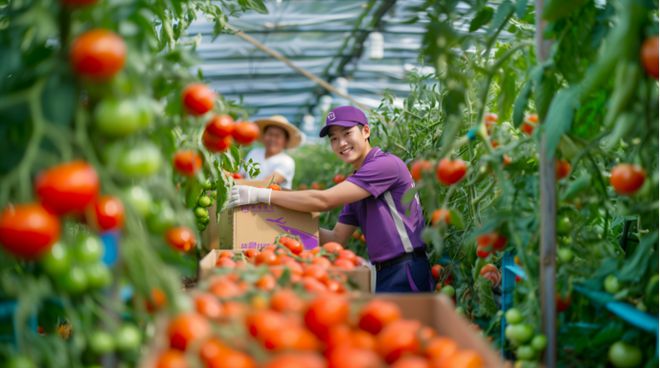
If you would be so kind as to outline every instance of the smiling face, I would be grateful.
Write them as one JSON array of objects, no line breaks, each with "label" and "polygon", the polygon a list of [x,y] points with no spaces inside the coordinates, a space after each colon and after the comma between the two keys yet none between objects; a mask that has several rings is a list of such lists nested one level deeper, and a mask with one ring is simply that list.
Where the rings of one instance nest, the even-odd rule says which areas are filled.
[{"label": "smiling face", "polygon": [[365,158],[371,147],[368,141],[370,134],[370,130],[369,126],[357,125],[349,128],[334,126],[329,129],[329,137],[332,149],[337,156],[343,161],[352,165],[357,168],[361,165]]},{"label": "smiling face", "polygon": [[288,137],[287,132],[283,129],[279,127],[275,126],[267,126],[264,130],[262,141],[268,156],[278,154],[284,150],[288,141]]}]

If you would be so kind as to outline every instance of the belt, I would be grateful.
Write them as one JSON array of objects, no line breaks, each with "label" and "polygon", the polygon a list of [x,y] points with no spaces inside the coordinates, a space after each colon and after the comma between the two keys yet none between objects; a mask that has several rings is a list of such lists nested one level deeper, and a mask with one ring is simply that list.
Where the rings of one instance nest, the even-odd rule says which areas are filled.
[{"label": "belt", "polygon": [[405,253],[394,258],[385,261],[379,262],[374,262],[373,264],[377,272],[381,270],[392,266],[402,262],[408,260],[416,258],[427,257],[425,248],[415,248],[413,252],[409,253]]}]

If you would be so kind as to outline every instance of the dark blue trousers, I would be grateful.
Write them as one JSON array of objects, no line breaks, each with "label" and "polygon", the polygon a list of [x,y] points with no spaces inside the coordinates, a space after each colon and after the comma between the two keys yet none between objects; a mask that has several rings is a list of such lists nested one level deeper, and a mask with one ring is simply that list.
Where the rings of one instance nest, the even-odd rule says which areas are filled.
[{"label": "dark blue trousers", "polygon": [[376,280],[376,292],[401,292],[405,293],[410,292],[432,292],[434,289],[434,283],[429,262],[427,257],[416,255],[411,258],[396,263],[377,271]]}]

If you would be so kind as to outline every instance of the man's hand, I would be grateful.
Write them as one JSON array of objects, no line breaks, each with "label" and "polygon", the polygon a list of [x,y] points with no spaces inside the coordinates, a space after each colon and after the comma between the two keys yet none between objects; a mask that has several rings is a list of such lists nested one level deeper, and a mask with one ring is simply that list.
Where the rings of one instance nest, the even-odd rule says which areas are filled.
[{"label": "man's hand", "polygon": [[270,200],[272,189],[260,188],[242,185],[234,185],[231,189],[228,202],[227,203],[226,208],[231,208],[244,205],[260,203],[270,204]]}]

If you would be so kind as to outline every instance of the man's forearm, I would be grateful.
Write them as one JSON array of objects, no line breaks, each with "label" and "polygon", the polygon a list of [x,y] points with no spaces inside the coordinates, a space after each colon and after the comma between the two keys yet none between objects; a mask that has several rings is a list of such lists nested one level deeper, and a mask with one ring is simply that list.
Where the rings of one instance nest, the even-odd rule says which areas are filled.
[{"label": "man's forearm", "polygon": [[322,191],[316,190],[307,190],[305,191],[272,191],[270,199],[271,203],[285,208],[303,212],[322,212],[330,210],[332,207]]},{"label": "man's forearm", "polygon": [[327,244],[325,243],[332,242],[337,242],[336,238],[335,237],[334,231],[322,228],[320,228],[320,245]]}]

